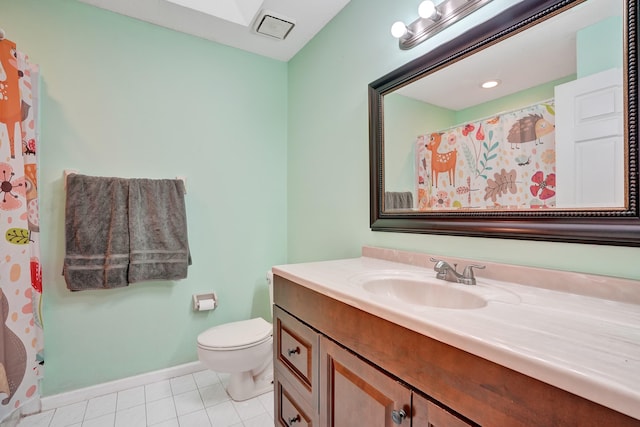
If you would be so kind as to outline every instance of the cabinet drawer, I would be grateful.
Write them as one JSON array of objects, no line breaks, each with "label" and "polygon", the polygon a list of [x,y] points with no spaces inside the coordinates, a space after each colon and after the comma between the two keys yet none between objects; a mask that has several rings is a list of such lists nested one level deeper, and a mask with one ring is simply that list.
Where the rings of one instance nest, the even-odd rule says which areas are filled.
[{"label": "cabinet drawer", "polygon": [[318,346],[318,333],[287,313],[275,305],[274,310],[274,334],[274,359],[274,365],[305,398],[313,407],[317,408]]},{"label": "cabinet drawer", "polygon": [[280,326],[280,340],[279,357],[287,367],[297,374],[306,385],[311,386],[311,381],[313,377],[313,373],[311,370],[311,362],[313,348],[311,344],[302,340],[289,329],[285,326]]},{"label": "cabinet drawer", "polygon": [[276,373],[275,381],[276,405],[275,421],[277,426],[292,427],[313,427],[318,425],[317,421],[318,417],[317,413],[301,395],[286,380]]}]

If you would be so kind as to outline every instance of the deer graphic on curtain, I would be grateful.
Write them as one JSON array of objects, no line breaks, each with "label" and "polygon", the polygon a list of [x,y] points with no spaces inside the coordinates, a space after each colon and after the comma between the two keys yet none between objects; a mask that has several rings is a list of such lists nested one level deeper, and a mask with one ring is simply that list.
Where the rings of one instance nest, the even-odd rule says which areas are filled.
[{"label": "deer graphic on curtain", "polygon": [[0,38],[0,252],[3,256],[0,260],[0,422],[27,403],[39,397],[38,384],[43,359],[42,346],[42,325],[40,311],[42,283],[39,248],[39,241],[37,129],[37,99],[38,67],[29,63],[27,56],[17,50],[14,42]]}]

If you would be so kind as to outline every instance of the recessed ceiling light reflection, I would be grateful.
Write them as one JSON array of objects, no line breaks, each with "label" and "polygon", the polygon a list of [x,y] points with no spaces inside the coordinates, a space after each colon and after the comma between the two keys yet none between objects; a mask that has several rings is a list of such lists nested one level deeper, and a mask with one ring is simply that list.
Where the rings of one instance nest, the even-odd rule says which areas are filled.
[{"label": "recessed ceiling light reflection", "polygon": [[490,81],[486,81],[481,84],[481,87],[487,89],[494,88],[498,86],[501,83],[500,80],[488,80]]}]

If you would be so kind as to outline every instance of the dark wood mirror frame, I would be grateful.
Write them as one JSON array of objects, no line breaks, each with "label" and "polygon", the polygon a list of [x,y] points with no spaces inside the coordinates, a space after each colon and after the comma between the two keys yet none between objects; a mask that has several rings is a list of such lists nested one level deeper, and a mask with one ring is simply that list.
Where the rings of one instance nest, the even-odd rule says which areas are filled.
[{"label": "dark wood mirror frame", "polygon": [[570,210],[503,212],[450,212],[384,212],[384,125],[383,97],[420,77],[430,73],[525,29],[578,3],[583,0],[528,0],[510,8],[453,40],[389,73],[369,85],[370,183],[370,224],[373,231],[435,234],[599,244],[623,246],[640,246],[639,176],[638,115],[637,13],[637,2],[630,0],[625,1],[625,40],[628,56],[624,65],[626,87],[625,98],[626,111],[627,167],[627,207],[622,210]]}]

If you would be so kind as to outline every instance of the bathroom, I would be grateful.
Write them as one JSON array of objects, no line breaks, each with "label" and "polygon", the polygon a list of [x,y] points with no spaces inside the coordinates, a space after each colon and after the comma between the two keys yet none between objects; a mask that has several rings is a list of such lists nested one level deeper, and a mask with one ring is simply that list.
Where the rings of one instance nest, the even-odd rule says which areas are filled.
[{"label": "bathroom", "polygon": [[[415,15],[414,6],[387,0],[353,0],[289,62],[277,61],[149,24],[74,1],[0,0],[0,26],[42,69],[40,172],[45,369],[42,391],[44,397],[196,361],[196,335],[212,325],[259,316],[271,320],[265,274],[273,265],[356,257],[366,245],[640,280],[639,248],[634,247],[371,231],[369,221],[369,152],[367,84],[465,31],[464,21],[410,50],[400,50],[388,30],[393,19],[411,20]],[[189,241],[193,262],[187,279],[174,283],[143,283],[109,291],[69,293],[60,273],[64,251],[64,199],[63,170],[71,168],[90,175],[160,178],[186,176]],[[193,312],[191,295],[215,291],[221,304],[211,312]],[[477,21],[515,2],[496,0],[473,16]]]}]

